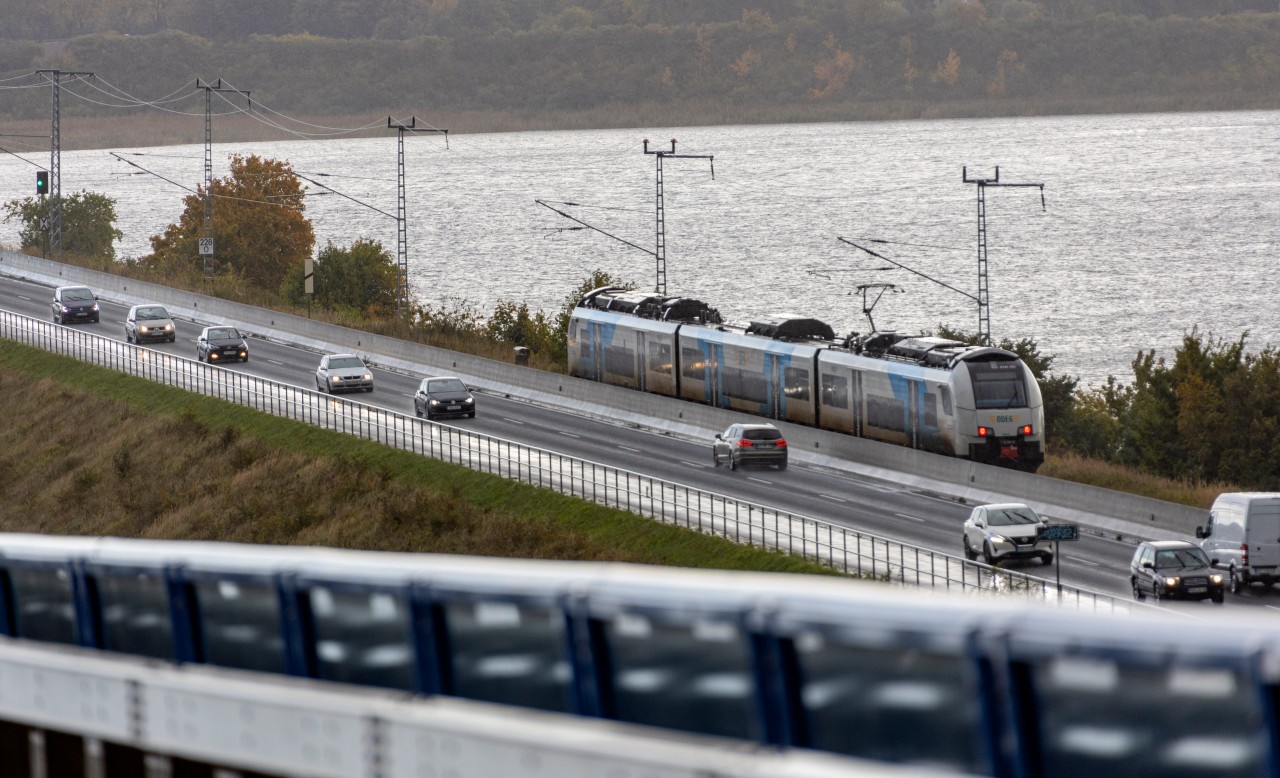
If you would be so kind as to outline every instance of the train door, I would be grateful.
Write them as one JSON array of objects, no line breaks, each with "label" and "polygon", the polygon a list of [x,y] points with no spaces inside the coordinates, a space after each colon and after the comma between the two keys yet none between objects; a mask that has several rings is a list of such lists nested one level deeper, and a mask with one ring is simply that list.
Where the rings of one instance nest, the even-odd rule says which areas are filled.
[{"label": "train door", "polygon": [[766,395],[765,406],[762,410],[763,415],[771,418],[780,419],[785,416],[784,399],[785,395],[783,390],[784,384],[782,377],[783,369],[782,365],[783,361],[778,355],[765,352],[763,363],[763,371],[766,384]]},{"label": "train door", "polygon": [[911,448],[916,449],[920,448],[920,432],[919,428],[921,405],[921,394],[922,390],[921,383],[915,380],[909,380],[908,385],[908,433]]},{"label": "train door", "polygon": [[645,362],[647,350],[647,345],[646,332],[637,330],[636,335],[637,340],[634,355],[635,362],[636,386],[635,388],[641,391],[648,391],[646,376],[646,366]]},{"label": "train door", "polygon": [[603,349],[600,324],[592,322],[590,328],[590,333],[591,355],[589,361],[592,380],[602,381],[604,376],[603,371]]},{"label": "train door", "polygon": [[863,371],[853,370],[850,377],[850,390],[853,412],[852,434],[859,437],[863,437],[865,432],[863,428],[865,409],[865,400],[863,386]]}]

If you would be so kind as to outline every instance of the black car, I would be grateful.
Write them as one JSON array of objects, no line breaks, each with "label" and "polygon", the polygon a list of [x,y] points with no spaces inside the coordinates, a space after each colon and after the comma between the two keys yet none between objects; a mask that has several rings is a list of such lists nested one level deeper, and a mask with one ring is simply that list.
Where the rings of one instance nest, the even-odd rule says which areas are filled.
[{"label": "black car", "polygon": [[205,327],[196,343],[196,355],[198,360],[213,363],[223,363],[229,361],[247,362],[249,357],[247,344],[243,336],[235,327],[227,326]]},{"label": "black car", "polygon": [[64,324],[72,322],[91,322],[96,323],[100,321],[100,310],[96,296],[89,287],[81,286],[64,286],[55,288],[52,301],[52,314],[54,323]]},{"label": "black car", "polygon": [[1149,595],[1156,599],[1210,599],[1220,605],[1224,600],[1224,576],[1211,562],[1202,549],[1188,541],[1144,541],[1135,550],[1130,569],[1133,594],[1136,599],[1143,600]]},{"label": "black car", "polygon": [[415,414],[419,417],[425,416],[428,420],[443,417],[475,417],[475,400],[468,388],[458,377],[436,377],[423,379],[414,397]]}]

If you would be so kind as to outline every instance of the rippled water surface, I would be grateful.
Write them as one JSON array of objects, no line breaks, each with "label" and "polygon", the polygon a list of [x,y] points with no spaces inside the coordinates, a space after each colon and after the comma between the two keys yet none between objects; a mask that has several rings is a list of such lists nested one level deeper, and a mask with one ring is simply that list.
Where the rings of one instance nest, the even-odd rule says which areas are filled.
[{"label": "rippled water surface", "polygon": [[[603,269],[652,289],[656,267],[651,254],[588,230],[535,203],[535,199],[577,203],[558,208],[648,251],[654,250],[655,156],[643,154],[642,139],[665,150],[674,136],[679,153],[714,155],[714,178],[705,159],[666,159],[664,169],[668,293],[701,298],[719,307],[731,321],[780,310],[823,317],[839,332],[868,329],[856,285],[894,283],[901,291],[885,295],[873,312],[878,328],[914,331],[942,324],[977,329],[977,281],[977,190],[961,176],[990,178],[999,165],[1001,183],[1044,183],[1045,208],[1036,188],[986,188],[992,334],[1032,339],[1056,359],[1054,369],[1097,385],[1110,373],[1127,382],[1133,357],[1144,348],[1171,357],[1183,333],[1193,328],[1232,340],[1248,330],[1253,347],[1280,343],[1277,231],[1280,224],[1280,112],[1233,112],[493,134],[413,137],[406,140],[408,250],[414,294],[426,303],[463,297],[487,311],[501,298],[553,312],[592,269]],[[226,176],[230,154],[252,154],[289,160],[296,170],[365,204],[331,194],[307,199],[319,245],[373,238],[396,250],[396,139],[385,138],[214,145],[215,176]],[[116,198],[122,257],[149,253],[149,238],[178,219],[184,198],[204,177],[201,146],[116,150],[153,173],[143,173],[103,151],[63,152],[62,192],[97,191]],[[34,167],[10,155],[0,155],[0,202],[31,194]],[[956,289],[952,291],[840,243],[838,235],[866,245]],[[0,241],[14,243],[18,226],[0,223]],[[47,153],[26,155],[47,165]]]}]

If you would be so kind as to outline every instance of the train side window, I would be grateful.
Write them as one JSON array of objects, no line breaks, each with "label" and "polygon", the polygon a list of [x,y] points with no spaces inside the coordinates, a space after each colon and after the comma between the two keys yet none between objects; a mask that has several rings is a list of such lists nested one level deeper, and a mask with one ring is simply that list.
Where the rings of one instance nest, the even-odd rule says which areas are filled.
[{"label": "train side window", "polygon": [[905,411],[905,404],[901,401],[894,398],[875,396],[868,396],[866,401],[867,409],[867,425],[882,429],[901,432],[906,430]]},{"label": "train side window", "polygon": [[635,351],[625,346],[611,346],[605,347],[605,363],[604,368],[606,373],[631,379],[635,377]]},{"label": "train side window", "polygon": [[941,765],[968,774],[983,774],[982,719],[975,669],[971,661],[962,654],[880,642],[870,645],[858,645],[816,632],[807,632],[787,642],[788,650],[794,653],[800,681],[799,696],[810,747],[873,760]]},{"label": "train side window", "polygon": [[702,355],[701,351],[695,348],[682,348],[681,352],[682,356],[682,375],[687,378],[700,379],[704,379],[706,363]]},{"label": "train side window", "polygon": [[811,395],[810,380],[810,372],[806,369],[787,367],[784,371],[784,390],[787,397],[794,400],[803,401],[808,401]]},{"label": "train side window", "polygon": [[571,319],[569,323],[568,336],[569,341],[576,341],[577,337],[578,321]]},{"label": "train side window", "polygon": [[550,607],[498,601],[448,603],[443,608],[449,642],[452,672],[452,693],[459,697],[562,712],[570,712],[570,684],[572,676],[564,638],[566,627],[562,614]]},{"label": "train side window", "polygon": [[158,571],[99,573],[92,578],[96,583],[101,611],[103,648],[107,650],[162,659],[174,659],[172,622],[166,581]]},{"label": "train side window", "polygon": [[410,614],[403,597],[386,592],[352,591],[315,586],[308,591],[315,643],[318,677],[323,680],[406,690],[414,689],[414,673]]},{"label": "train side window", "polygon": [[746,739],[753,736],[754,701],[756,694],[747,641],[738,626],[724,621],[698,621],[691,624],[664,623],[639,614],[623,614],[602,623],[611,662],[614,715],[618,720],[713,735]]},{"label": "train side window", "polygon": [[839,409],[847,409],[849,404],[848,380],[844,377],[832,374],[822,374],[821,379],[822,402],[824,406]]},{"label": "train side window", "polygon": [[205,579],[193,583],[199,616],[204,659],[211,665],[264,672],[285,673],[285,657],[279,599],[275,588],[266,583],[231,579]]},{"label": "train side window", "polygon": [[649,345],[649,371],[670,375],[673,371],[671,346],[666,343],[655,343],[651,342]]},{"label": "train side window", "polygon": [[949,416],[954,415],[953,405],[951,393],[949,387],[944,385],[939,385],[938,391],[941,402],[944,415]]},{"label": "train side window", "polygon": [[1266,732],[1267,720],[1255,683],[1244,670],[1232,667],[1136,664],[1078,656],[1063,656],[1033,662],[1027,675],[1035,688],[1030,692],[1036,701],[1040,766],[1030,766],[1033,773],[1052,778],[1059,776],[1100,775],[1256,776],[1266,774],[1269,750],[1261,733]]},{"label": "train side window", "polygon": [[938,402],[938,398],[935,393],[925,392],[923,396],[923,419],[925,426],[932,427],[936,427],[938,423],[938,416],[937,412]]},{"label": "train side window", "polygon": [[754,403],[765,404],[769,402],[767,383],[763,374],[751,372],[738,368],[725,367],[722,371],[723,381],[723,391],[726,396]]},{"label": "train side window", "polygon": [[75,607],[69,571],[63,568],[14,566],[10,569],[15,605],[15,635],[34,640],[67,644],[76,644]]}]

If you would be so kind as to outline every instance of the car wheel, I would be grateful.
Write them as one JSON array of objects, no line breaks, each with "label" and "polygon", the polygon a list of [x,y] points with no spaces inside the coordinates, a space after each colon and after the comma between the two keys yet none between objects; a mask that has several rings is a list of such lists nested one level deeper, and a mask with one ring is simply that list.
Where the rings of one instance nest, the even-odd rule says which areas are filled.
[{"label": "car wheel", "polygon": [[1052,553],[1045,553],[1041,558],[1042,563],[1047,566],[1052,564],[1054,558]]},{"label": "car wheel", "polygon": [[1160,588],[1158,584],[1153,584],[1151,597],[1154,602],[1158,603],[1163,599]]},{"label": "car wheel", "polygon": [[477,413],[473,410],[468,414],[468,418],[475,418],[476,414]]},{"label": "car wheel", "polygon": [[53,318],[53,322],[57,324],[61,324],[62,323],[60,318],[58,315],[54,315]]},{"label": "car wheel", "polygon": [[422,418],[423,414],[422,410],[415,401],[414,408],[414,413],[417,418]]},{"label": "car wheel", "polygon": [[371,393],[374,391],[374,387],[371,386],[366,389],[366,392]]},{"label": "car wheel", "polygon": [[1220,593],[1213,596],[1212,599],[1213,603],[1217,605],[1223,605],[1225,600],[1225,596]]},{"label": "car wheel", "polygon": [[317,391],[323,393],[325,390],[319,378],[317,376],[316,381],[316,387]]},{"label": "car wheel", "polygon": [[1138,601],[1143,601],[1146,599],[1146,595],[1141,590],[1136,578],[1131,578],[1131,585],[1134,598]]},{"label": "car wheel", "polygon": [[996,562],[992,548],[989,542],[984,542],[983,549],[983,557],[986,564],[994,566]]},{"label": "car wheel", "polygon": [[1233,566],[1229,571],[1230,589],[1233,594],[1241,594],[1248,585],[1242,574],[1238,573]]},{"label": "car wheel", "polygon": [[133,342],[133,336],[128,332],[130,331],[126,330],[126,340],[129,344]]},{"label": "car wheel", "polygon": [[170,343],[176,343],[176,334],[170,336],[168,340],[169,340]]},{"label": "car wheel", "polygon": [[972,548],[971,543],[966,533],[963,537],[963,551],[966,558],[971,561],[976,559],[977,555]]},{"label": "car wheel", "polygon": [[739,463],[733,458],[731,452],[728,459],[728,464],[731,471],[736,471]]},{"label": "car wheel", "polygon": [[782,471],[786,471],[788,463],[784,461],[777,465],[777,470]]}]

